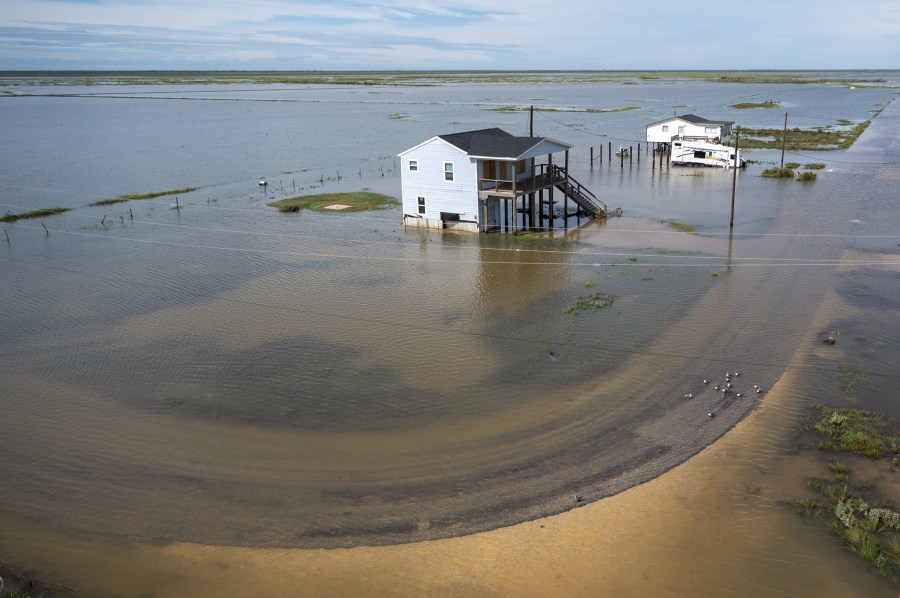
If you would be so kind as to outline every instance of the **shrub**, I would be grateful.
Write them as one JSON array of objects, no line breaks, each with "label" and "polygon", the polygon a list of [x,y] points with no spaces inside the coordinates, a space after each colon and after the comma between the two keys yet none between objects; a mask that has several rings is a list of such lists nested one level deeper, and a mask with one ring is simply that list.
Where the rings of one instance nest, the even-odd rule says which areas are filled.
[{"label": "shrub", "polygon": [[825,163],[818,162],[816,163],[809,163],[804,166],[805,169],[812,170],[819,170],[824,169],[826,165]]},{"label": "shrub", "polygon": [[816,180],[817,176],[814,172],[805,171],[799,174],[797,180],[800,181],[812,181]]},{"label": "shrub", "polygon": [[769,178],[793,178],[794,174],[793,170],[788,168],[782,168],[773,167],[764,170],[761,176]]}]

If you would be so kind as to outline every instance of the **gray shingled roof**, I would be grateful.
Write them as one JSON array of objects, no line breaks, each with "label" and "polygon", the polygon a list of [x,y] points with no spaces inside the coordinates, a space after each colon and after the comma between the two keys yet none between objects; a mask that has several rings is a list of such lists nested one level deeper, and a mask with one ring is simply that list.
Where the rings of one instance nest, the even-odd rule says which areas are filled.
[{"label": "gray shingled roof", "polygon": [[472,156],[478,156],[504,158],[515,158],[523,154],[546,138],[540,137],[516,137],[498,128],[485,129],[444,135],[439,135],[440,138]]},{"label": "gray shingled roof", "polygon": [[726,125],[733,124],[733,121],[719,121],[711,120],[691,114],[686,114],[688,115],[679,116],[680,119],[697,124],[707,124]]}]

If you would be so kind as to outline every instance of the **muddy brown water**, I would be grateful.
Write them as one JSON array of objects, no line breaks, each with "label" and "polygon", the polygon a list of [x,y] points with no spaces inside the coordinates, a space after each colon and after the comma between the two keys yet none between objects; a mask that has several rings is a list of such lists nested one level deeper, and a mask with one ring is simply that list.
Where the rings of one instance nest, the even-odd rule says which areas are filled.
[{"label": "muddy brown water", "polygon": [[[818,460],[791,456],[795,426],[811,401],[834,391],[837,366],[845,360],[868,362],[869,382],[858,397],[832,397],[895,409],[882,398],[896,377],[896,229],[876,218],[890,202],[890,165],[872,179],[851,172],[804,187],[746,179],[746,188],[782,196],[768,224],[686,236],[648,219],[628,217],[560,233],[577,243],[517,242],[401,231],[390,213],[336,228],[334,218],[309,215],[293,221],[239,213],[239,199],[196,206],[202,216],[173,214],[165,202],[141,206],[137,224],[99,230],[83,210],[60,221],[44,237],[37,224],[17,226],[5,257],[4,415],[0,427],[3,559],[95,595],[264,593],[340,595],[377,589],[400,595],[651,593],[769,595],[893,595],[818,527],[799,521],[781,501],[804,491],[802,478]],[[565,308],[592,291],[615,294],[613,308],[571,316]],[[717,394],[702,378],[718,382],[737,369],[743,397]],[[859,151],[892,154],[891,120]],[[821,353],[820,334],[840,330],[838,353]],[[242,231],[248,217],[273,228],[271,238]],[[755,382],[767,388],[760,397],[749,391]]]}]

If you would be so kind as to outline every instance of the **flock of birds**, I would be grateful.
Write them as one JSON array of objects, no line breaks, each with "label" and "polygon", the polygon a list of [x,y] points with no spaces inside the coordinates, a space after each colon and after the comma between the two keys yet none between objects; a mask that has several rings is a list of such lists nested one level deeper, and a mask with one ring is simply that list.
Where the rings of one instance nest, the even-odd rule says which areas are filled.
[{"label": "flock of birds", "polygon": [[[727,398],[728,395],[733,393],[736,398],[742,398],[746,396],[746,392],[735,390],[735,384],[732,380],[740,377],[741,372],[726,372],[724,383],[714,385],[713,388],[716,393],[721,393],[722,398]],[[753,384],[752,386],[756,394],[761,394],[765,391],[759,384]],[[684,394],[684,399],[694,399],[694,393],[688,393]],[[710,379],[704,378],[702,382],[706,386],[712,383]],[[708,412],[708,417],[713,418],[716,413],[715,409]]]}]

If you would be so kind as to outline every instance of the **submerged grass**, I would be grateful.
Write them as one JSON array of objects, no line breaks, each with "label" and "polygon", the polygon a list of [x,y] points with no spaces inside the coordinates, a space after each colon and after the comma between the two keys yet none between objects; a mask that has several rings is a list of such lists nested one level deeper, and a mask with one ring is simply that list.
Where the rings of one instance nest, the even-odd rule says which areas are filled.
[{"label": "submerged grass", "polygon": [[88,204],[92,207],[110,205],[135,200],[145,200],[165,196],[184,194],[197,190],[200,187],[187,187],[179,189],[139,194],[127,194],[121,195],[115,198],[99,200],[90,204]]},{"label": "submerged grass", "polygon": [[[900,514],[890,501],[879,495],[872,483],[860,480],[851,480],[851,467],[843,460],[833,459],[829,462],[834,479],[813,478],[808,481],[808,487],[819,495],[820,499],[808,498],[792,500],[791,504],[795,513],[805,517],[826,516],[828,527],[841,541],[848,550],[870,564],[877,572],[895,585],[900,585]],[[875,460],[889,451],[895,463],[900,450],[898,439],[900,432],[897,422],[872,413],[857,410],[834,408],[818,405],[811,412],[819,417],[813,427],[821,439],[819,448],[839,452],[863,454]]]},{"label": "submerged grass", "polygon": [[695,233],[697,230],[696,226],[669,219],[662,221],[666,224],[671,228],[680,232]]},{"label": "submerged grass", "polygon": [[595,293],[593,294],[579,298],[574,305],[567,309],[566,312],[576,316],[580,311],[589,310],[601,310],[613,304],[615,297],[614,295],[601,293]]},{"label": "submerged grass", "polygon": [[18,220],[40,218],[70,211],[70,208],[55,207],[57,208],[48,208],[19,213],[8,212],[1,216],[0,217],[0,222],[14,222]]},{"label": "submerged grass", "polygon": [[339,205],[347,207],[334,211],[353,212],[383,209],[400,203],[393,197],[371,192],[359,191],[360,192],[336,193],[300,196],[269,203],[268,206],[277,208],[283,212],[294,212],[304,209],[323,212],[331,211],[327,206]]},{"label": "submerged grass", "polygon": [[584,113],[612,113],[623,112],[640,109],[640,106],[627,106],[609,109],[593,108],[565,108],[530,106],[509,105],[499,106],[500,107],[489,108],[490,111],[503,112],[525,112],[533,109],[536,112],[547,112]]},{"label": "submerged grass", "polygon": [[847,150],[865,130],[871,121],[867,120],[856,124],[848,129],[835,129],[831,127],[820,127],[812,129],[791,128],[786,131],[786,136],[784,129],[766,128],[740,128],[740,144],[743,149],[780,149],[784,137],[784,148],[791,150]]},{"label": "submerged grass", "polygon": [[815,181],[817,178],[817,174],[813,172],[808,171],[804,171],[799,174],[797,178],[798,181]]},{"label": "submerged grass", "polygon": [[900,449],[897,432],[893,431],[894,422],[883,417],[860,410],[837,408],[831,408],[820,406],[817,411],[822,415],[813,428],[822,438],[818,445],[821,450],[830,450],[836,452],[850,452],[877,459],[888,450],[897,453]]},{"label": "submerged grass", "polygon": [[768,100],[764,102],[748,102],[738,103],[730,105],[731,108],[740,109],[744,109],[761,108],[772,109],[781,107],[781,104],[772,100]]},{"label": "submerged grass", "polygon": [[793,170],[789,168],[784,168],[774,167],[765,169],[761,174],[762,177],[771,178],[793,178],[794,174]]},{"label": "submerged grass", "polygon": [[452,83],[514,83],[567,82],[576,83],[696,80],[726,83],[783,84],[834,84],[851,85],[888,83],[884,78],[873,78],[864,73],[824,73],[792,71],[544,71],[495,71],[198,71],[20,71],[0,73],[29,84],[50,85],[96,85],[107,84],[130,85],[197,84],[209,85],[241,83],[272,84],[385,85],[405,85],[428,86]]}]

